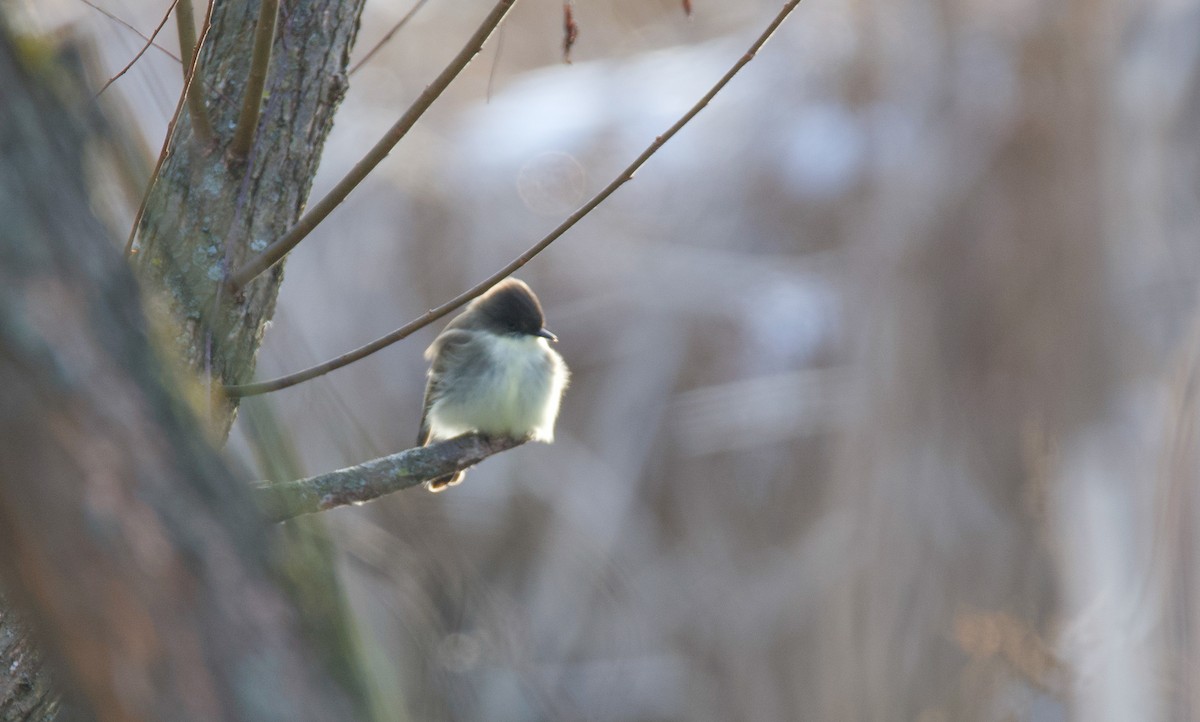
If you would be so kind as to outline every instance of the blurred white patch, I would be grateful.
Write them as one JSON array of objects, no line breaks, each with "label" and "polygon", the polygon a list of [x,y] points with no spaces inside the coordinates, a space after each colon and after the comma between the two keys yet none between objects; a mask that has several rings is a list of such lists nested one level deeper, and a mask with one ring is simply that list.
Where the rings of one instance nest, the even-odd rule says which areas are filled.
[{"label": "blurred white patch", "polygon": [[490,103],[463,115],[470,132],[461,135],[460,157],[472,160],[472,166],[477,172],[480,163],[500,167],[517,165],[523,159],[548,148],[585,147],[598,130],[611,123],[611,109],[596,88],[606,86],[606,68],[597,64],[577,64],[569,66],[570,74],[558,68],[532,73],[494,97]]},{"label": "blurred white patch", "polygon": [[791,133],[782,139],[785,144],[781,156],[783,178],[795,194],[813,196],[820,198],[834,198],[843,193],[862,175],[865,155],[865,137],[859,119],[844,106],[831,103],[821,103],[806,107],[793,123]]},{"label": "blurred white patch", "polygon": [[1116,424],[1109,427],[1099,425],[1085,430],[1067,447],[1061,480],[1052,501],[1060,552],[1064,623],[1060,638],[1061,653],[1072,668],[1079,720],[1162,720],[1157,701],[1155,671],[1156,663],[1152,631],[1160,622],[1154,589],[1144,560],[1147,535],[1138,531],[1145,523],[1134,501],[1136,485],[1130,484],[1129,461],[1139,456],[1127,439],[1128,429]]},{"label": "blurred white patch", "polygon": [[789,275],[768,279],[756,286],[754,290],[741,296],[745,326],[752,335],[753,345],[746,350],[756,356],[765,353],[789,366],[810,362],[820,349],[825,348],[834,340],[841,323],[840,300],[830,281],[809,273],[802,279]]},{"label": "blurred white patch", "polygon": [[[512,167],[533,154],[547,149],[592,147],[598,138],[607,136],[621,152],[630,152],[651,142],[692,105],[742,50],[725,39],[690,47],[675,47],[618,61],[601,61],[553,67],[528,73],[493,98],[491,102],[463,115],[467,131],[463,133],[459,156],[470,161],[468,165],[477,172],[481,163],[495,167]],[[732,105],[750,89],[733,84],[722,95],[722,104]],[[681,143],[683,134],[672,145]]]},{"label": "blurred white patch", "polygon": [[516,182],[518,194],[527,208],[535,214],[557,218],[573,211],[583,202],[587,178],[585,169],[572,155],[562,152],[544,152],[535,156],[523,164],[518,172]]}]

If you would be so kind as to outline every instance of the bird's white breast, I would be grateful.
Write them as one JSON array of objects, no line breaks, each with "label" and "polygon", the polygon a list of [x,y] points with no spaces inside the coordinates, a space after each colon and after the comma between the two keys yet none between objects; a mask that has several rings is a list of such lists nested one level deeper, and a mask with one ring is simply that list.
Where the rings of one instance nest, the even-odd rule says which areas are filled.
[{"label": "bird's white breast", "polygon": [[429,409],[430,434],[436,438],[450,438],[471,431],[549,442],[553,440],[554,426],[562,393],[567,383],[568,371],[560,356],[549,347],[545,339],[532,336],[499,336],[489,334],[486,342],[478,341],[489,356],[488,373],[465,375],[459,378],[447,378],[444,391]]}]

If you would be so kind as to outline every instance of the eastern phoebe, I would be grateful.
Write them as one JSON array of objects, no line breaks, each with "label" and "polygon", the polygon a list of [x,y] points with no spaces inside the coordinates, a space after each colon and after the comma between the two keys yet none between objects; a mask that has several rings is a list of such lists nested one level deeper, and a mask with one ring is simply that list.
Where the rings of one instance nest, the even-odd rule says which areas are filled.
[{"label": "eastern phoebe", "polygon": [[[430,365],[417,444],[423,446],[438,439],[449,439],[472,431],[486,435],[551,442],[562,393],[568,382],[569,372],[561,356],[550,348],[547,341],[558,341],[554,334],[545,329],[542,308],[536,296],[524,282],[509,277],[478,298],[448,324],[424,353]],[[460,471],[425,483],[428,490],[436,492],[461,482],[464,471]]]}]

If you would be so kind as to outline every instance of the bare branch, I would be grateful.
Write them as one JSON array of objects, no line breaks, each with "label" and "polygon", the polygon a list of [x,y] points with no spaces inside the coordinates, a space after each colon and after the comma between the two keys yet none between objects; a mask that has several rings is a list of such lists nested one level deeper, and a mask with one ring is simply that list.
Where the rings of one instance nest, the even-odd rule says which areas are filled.
[{"label": "bare branch", "polygon": [[453,60],[374,146],[328,194],[318,202],[285,234],[265,249],[261,255],[251,259],[233,274],[227,283],[234,293],[280,260],[315,228],[388,154],[461,71],[466,67],[517,0],[500,0]]},{"label": "bare branch", "polygon": [[104,15],[113,21],[132,31],[142,39],[149,42],[156,49],[165,54],[177,62],[182,62],[180,58],[173,53],[168,49],[154,42],[152,37],[146,35],[125,20],[88,0],[80,0],[85,4]]},{"label": "bare branch", "polygon": [[145,212],[147,203],[167,156],[184,103],[196,74],[200,52],[211,26],[213,1],[209,0],[204,27],[201,32],[188,70],[185,75],[186,80],[165,135],[163,145],[140,204],[134,218],[124,251],[127,256],[133,252],[138,229]]},{"label": "bare branch", "polygon": [[171,12],[177,4],[178,0],[172,0],[172,2],[158,25],[135,56],[117,73],[107,81],[103,85],[96,94],[97,97],[103,93],[106,89],[122,76],[140,59],[153,43],[154,39],[158,34],[166,23],[170,16]]},{"label": "bare branch", "polygon": [[196,60],[200,47],[197,41],[192,0],[177,0],[176,14],[178,39],[180,44],[180,52],[188,57],[190,61],[183,66],[188,111],[196,137],[201,143],[206,145],[212,141],[214,134],[205,103],[202,80],[193,77],[198,64]]},{"label": "bare branch", "polygon": [[351,68],[347,74],[352,75],[375,55],[385,44],[389,42],[396,33],[425,5],[428,0],[418,0],[408,12],[355,64]]},{"label": "bare branch", "polygon": [[523,444],[523,440],[467,434],[453,439],[410,449],[344,469],[296,481],[261,485],[256,488],[257,497],[266,516],[275,522],[351,504],[360,504],[477,464],[487,457]]},{"label": "bare branch", "polygon": [[260,0],[260,12],[257,22],[251,63],[239,117],[233,138],[228,149],[230,154],[236,158],[244,158],[248,153],[258,124],[263,93],[270,62],[278,14],[279,0]]},{"label": "bare branch", "polygon": [[704,108],[755,55],[770,38],[786,18],[799,4],[801,0],[790,0],[753,44],[709,91],[664,133],[656,138],[639,156],[602,190],[573,213],[556,228],[526,251],[488,278],[451,300],[429,311],[400,328],[355,350],[305,370],[286,376],[263,382],[225,388],[225,393],[232,397],[247,397],[286,388],[322,375],[357,361],[398,341],[466,304],[520,268],[556,240],[624,184],[629,181],[645,162]]}]

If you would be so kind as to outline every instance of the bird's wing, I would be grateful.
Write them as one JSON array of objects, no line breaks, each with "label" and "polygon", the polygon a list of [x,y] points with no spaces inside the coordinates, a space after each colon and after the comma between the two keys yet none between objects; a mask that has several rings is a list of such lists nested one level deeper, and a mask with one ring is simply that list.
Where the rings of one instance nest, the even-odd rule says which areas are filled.
[{"label": "bird's wing", "polygon": [[423,407],[417,440],[417,446],[423,446],[427,445],[430,433],[430,429],[428,419],[428,414],[433,401],[436,397],[437,391],[434,378],[430,373],[425,389]]},{"label": "bird's wing", "polygon": [[431,431],[428,415],[433,404],[441,394],[441,386],[446,366],[474,340],[471,331],[457,330],[447,328],[437,337],[424,354],[431,362],[424,394],[423,406],[417,441],[417,446],[424,446],[428,444]]}]

